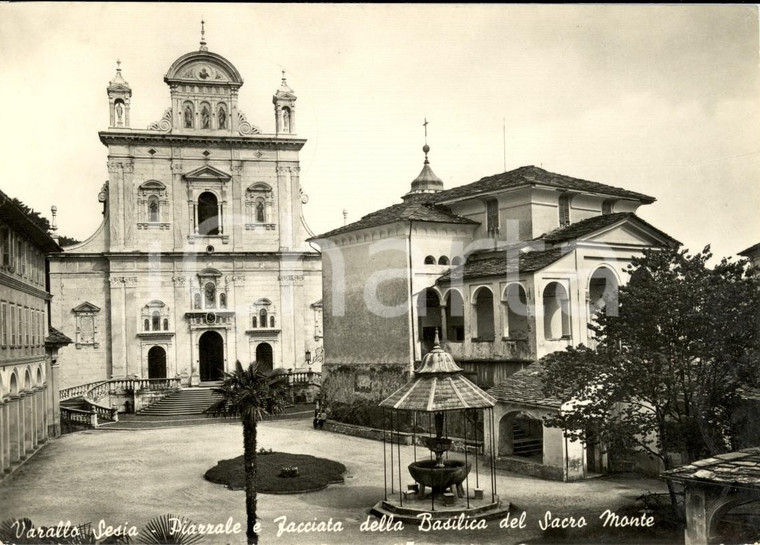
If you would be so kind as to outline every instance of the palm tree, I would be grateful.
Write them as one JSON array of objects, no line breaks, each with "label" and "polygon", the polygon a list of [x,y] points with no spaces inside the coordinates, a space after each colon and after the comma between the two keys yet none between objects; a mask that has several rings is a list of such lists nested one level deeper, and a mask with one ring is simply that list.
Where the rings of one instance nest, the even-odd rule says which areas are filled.
[{"label": "palm tree", "polygon": [[256,522],[257,434],[257,423],[264,415],[282,412],[286,399],[287,376],[281,370],[265,371],[255,362],[245,370],[239,360],[235,363],[235,371],[225,374],[221,386],[213,389],[223,397],[206,411],[215,416],[239,417],[243,425],[244,455],[247,527],[246,533],[249,544],[258,544],[258,536],[254,530]]}]

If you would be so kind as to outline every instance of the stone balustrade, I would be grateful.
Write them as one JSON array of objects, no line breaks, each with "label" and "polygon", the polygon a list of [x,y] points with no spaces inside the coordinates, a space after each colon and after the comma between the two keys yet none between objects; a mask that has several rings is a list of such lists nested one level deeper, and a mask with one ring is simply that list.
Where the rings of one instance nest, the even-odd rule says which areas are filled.
[{"label": "stone balustrade", "polygon": [[59,400],[62,401],[84,396],[96,386],[107,383],[109,381],[96,381],[98,382],[93,382],[62,389],[59,390]]},{"label": "stone balustrade", "polygon": [[309,371],[289,371],[286,375],[288,378],[288,385],[301,384],[319,384],[321,381],[321,373],[317,372]]}]

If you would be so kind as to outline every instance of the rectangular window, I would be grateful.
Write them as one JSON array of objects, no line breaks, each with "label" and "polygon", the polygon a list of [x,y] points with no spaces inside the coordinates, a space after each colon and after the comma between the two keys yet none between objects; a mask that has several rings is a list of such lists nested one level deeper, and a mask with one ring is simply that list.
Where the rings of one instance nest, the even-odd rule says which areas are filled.
[{"label": "rectangular window", "polygon": [[4,226],[0,226],[0,266],[6,266],[10,265],[10,245],[9,234],[10,232],[8,228]]},{"label": "rectangular window", "polygon": [[30,312],[29,308],[24,308],[24,329],[25,335],[24,339],[25,347],[30,347]]},{"label": "rectangular window", "polygon": [[559,198],[559,219],[560,227],[564,227],[570,225],[570,197],[567,195],[561,195]]},{"label": "rectangular window", "polygon": [[499,234],[499,216],[498,201],[495,199],[491,199],[486,202],[487,224],[487,228],[488,234],[493,236]]},{"label": "rectangular window", "polygon": [[17,341],[16,346],[20,348],[23,346],[23,308],[19,305],[17,308]]},{"label": "rectangular window", "polygon": [[10,347],[15,349],[16,343],[16,309],[15,305],[11,303],[10,306],[10,319],[9,323],[10,335]]},{"label": "rectangular window", "polygon": [[0,344],[2,348],[6,348],[8,343],[8,326],[7,305],[5,301],[0,304]]}]

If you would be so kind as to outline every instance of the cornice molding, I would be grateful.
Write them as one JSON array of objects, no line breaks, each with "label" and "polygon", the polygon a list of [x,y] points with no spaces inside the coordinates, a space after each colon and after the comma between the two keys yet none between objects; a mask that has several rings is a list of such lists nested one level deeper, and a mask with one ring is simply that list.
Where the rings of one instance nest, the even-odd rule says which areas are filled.
[{"label": "cornice molding", "polygon": [[232,136],[191,134],[146,133],[102,131],[98,134],[103,145],[133,145],[137,143],[175,143],[205,145],[220,145],[227,146],[231,144],[239,147],[256,149],[262,148],[292,150],[299,151],[305,144],[307,139],[291,138],[284,138],[273,135]]}]

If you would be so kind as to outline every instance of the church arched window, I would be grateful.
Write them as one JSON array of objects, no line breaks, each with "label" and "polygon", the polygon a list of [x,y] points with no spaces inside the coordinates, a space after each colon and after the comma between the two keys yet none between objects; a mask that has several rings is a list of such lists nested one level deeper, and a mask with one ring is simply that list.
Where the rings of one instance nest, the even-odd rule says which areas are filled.
[{"label": "church arched window", "polygon": [[271,315],[269,319],[270,320],[270,324],[269,324],[271,328],[274,328],[276,324],[275,320],[275,316]]},{"label": "church arched window", "polygon": [[283,108],[282,112],[283,126],[283,132],[288,133],[290,132],[291,119],[290,108]]},{"label": "church arched window", "polygon": [[193,106],[191,102],[185,102],[183,110],[183,124],[184,128],[193,128],[194,124],[193,122],[194,114],[194,110]]},{"label": "church arched window", "polygon": [[221,309],[226,309],[227,307],[227,302],[226,293],[220,293],[219,296],[219,305]]},{"label": "church arched window", "polygon": [[259,312],[260,323],[262,328],[268,327],[267,326],[267,313],[266,309],[261,309]]},{"label": "church arched window", "polygon": [[252,328],[257,328],[257,316],[253,316],[252,319]]},{"label": "church arched window", "polygon": [[204,285],[205,303],[205,308],[209,308],[213,309],[216,305],[216,287],[214,283],[209,282]]},{"label": "church arched window", "polygon": [[265,223],[265,205],[263,199],[259,199],[256,204],[256,223]]},{"label": "church arched window", "polygon": [[207,191],[201,194],[198,198],[197,211],[198,233],[202,235],[219,235],[219,210],[217,197],[212,193]]},{"label": "church arched window", "polygon": [[210,129],[210,117],[211,113],[208,104],[203,103],[201,107],[201,129]]},{"label": "church arched window", "polygon": [[149,198],[148,202],[149,222],[155,223],[160,221],[160,214],[159,201],[158,196],[152,194]]},{"label": "church arched window", "polygon": [[227,129],[227,116],[226,109],[224,104],[220,104],[218,108],[217,119],[217,125],[218,129]]},{"label": "church arched window", "polygon": [[164,331],[168,331],[169,329],[169,325],[168,318],[164,318],[163,323],[163,329]]},{"label": "church arched window", "polygon": [[150,329],[150,324],[149,319],[146,318],[144,321],[144,331],[149,331]]},{"label": "church arched window", "polygon": [[152,331],[156,331],[160,330],[160,312],[158,311],[153,311],[151,316],[152,326]]},{"label": "church arched window", "polygon": [[200,294],[196,293],[194,296],[194,309],[201,309],[201,298]]}]

